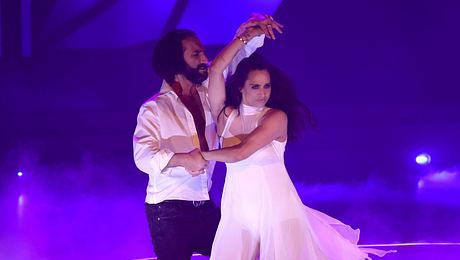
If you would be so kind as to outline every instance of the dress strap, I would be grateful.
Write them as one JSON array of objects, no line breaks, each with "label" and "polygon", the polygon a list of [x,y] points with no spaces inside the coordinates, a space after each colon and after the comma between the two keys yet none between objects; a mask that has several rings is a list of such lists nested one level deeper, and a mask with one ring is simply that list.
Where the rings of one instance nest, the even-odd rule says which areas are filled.
[{"label": "dress strap", "polygon": [[236,117],[237,113],[237,109],[233,109],[233,110],[227,119],[223,130],[220,137],[219,136],[219,141],[221,148],[223,145],[223,138],[227,133],[228,132],[230,127],[232,123]]}]

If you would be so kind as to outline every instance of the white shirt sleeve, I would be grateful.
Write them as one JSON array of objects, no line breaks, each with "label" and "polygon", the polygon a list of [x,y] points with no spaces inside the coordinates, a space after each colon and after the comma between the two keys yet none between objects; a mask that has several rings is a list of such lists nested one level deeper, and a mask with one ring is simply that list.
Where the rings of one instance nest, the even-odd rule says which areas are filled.
[{"label": "white shirt sleeve", "polygon": [[148,174],[167,174],[171,169],[164,169],[175,153],[167,149],[160,149],[160,142],[161,138],[160,131],[159,118],[156,109],[153,107],[144,105],[141,108],[137,118],[137,125],[134,133],[133,140],[134,161],[137,167],[142,171]]},{"label": "white shirt sleeve", "polygon": [[261,35],[255,37],[248,42],[243,49],[240,50],[233,59],[228,67],[223,71],[224,78],[227,78],[228,75],[233,75],[238,65],[243,59],[248,57],[254,53],[259,47],[263,46],[264,42],[265,35]]}]

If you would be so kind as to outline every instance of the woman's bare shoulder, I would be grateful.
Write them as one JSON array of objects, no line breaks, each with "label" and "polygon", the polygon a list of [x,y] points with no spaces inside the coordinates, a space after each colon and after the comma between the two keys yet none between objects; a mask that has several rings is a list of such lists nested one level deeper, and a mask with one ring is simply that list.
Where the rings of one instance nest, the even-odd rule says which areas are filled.
[{"label": "woman's bare shoulder", "polygon": [[287,115],[284,111],[277,109],[273,108],[269,108],[267,112],[266,112],[262,118],[263,120],[267,119],[274,120],[287,120]]}]

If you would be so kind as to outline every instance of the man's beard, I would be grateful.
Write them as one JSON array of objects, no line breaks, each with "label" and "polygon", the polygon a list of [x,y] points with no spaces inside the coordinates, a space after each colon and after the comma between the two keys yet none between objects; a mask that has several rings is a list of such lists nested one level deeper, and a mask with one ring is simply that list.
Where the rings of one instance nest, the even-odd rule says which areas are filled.
[{"label": "man's beard", "polygon": [[[193,83],[196,84],[200,84],[208,78],[208,72],[207,68],[208,68],[207,64],[202,63],[197,66],[197,68],[192,68],[187,64],[184,72],[184,76]],[[200,69],[204,70],[202,71],[204,72],[200,72]]]}]

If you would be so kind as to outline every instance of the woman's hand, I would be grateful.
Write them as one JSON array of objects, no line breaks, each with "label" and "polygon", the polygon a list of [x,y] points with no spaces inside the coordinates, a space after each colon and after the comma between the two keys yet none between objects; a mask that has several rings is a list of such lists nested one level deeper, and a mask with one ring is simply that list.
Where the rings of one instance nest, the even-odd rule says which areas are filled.
[{"label": "woman's hand", "polygon": [[184,167],[192,176],[196,176],[201,174],[205,172],[205,170],[208,166],[208,162],[205,160],[201,154],[199,149],[195,149],[190,152],[186,154],[186,157],[184,161]]},{"label": "woman's hand", "polygon": [[[247,41],[251,40],[253,37],[265,34],[268,38],[272,39],[276,39],[274,31],[275,29],[278,33],[282,34],[282,29],[284,26],[273,19],[273,17],[267,14],[263,14],[253,13],[247,21],[241,25],[237,31],[237,36],[241,37]],[[247,30],[250,28],[257,28],[261,30]]]}]

